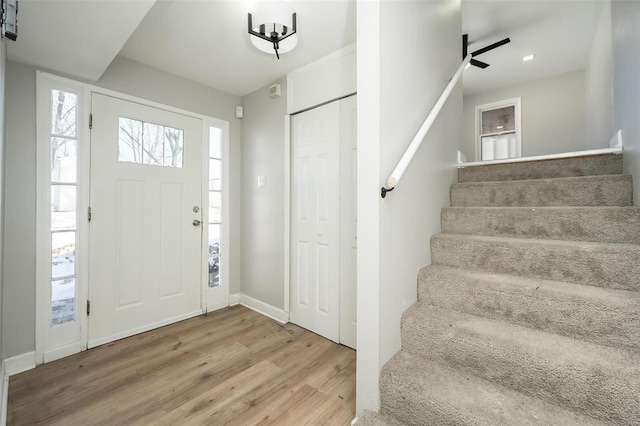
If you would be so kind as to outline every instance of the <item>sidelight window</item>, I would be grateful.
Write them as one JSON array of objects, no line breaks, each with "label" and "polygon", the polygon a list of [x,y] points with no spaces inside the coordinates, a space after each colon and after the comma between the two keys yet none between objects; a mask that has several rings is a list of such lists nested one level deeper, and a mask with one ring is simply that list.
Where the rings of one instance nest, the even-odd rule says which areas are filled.
[{"label": "sidelight window", "polygon": [[209,277],[208,286],[212,288],[220,286],[220,247],[222,219],[222,130],[216,127],[210,127],[209,150],[208,203],[209,212],[208,235],[208,257]]},{"label": "sidelight window", "polygon": [[51,93],[51,124],[49,133],[50,155],[50,191],[51,273],[50,277],[51,289],[51,325],[58,325],[75,320],[76,270],[77,201],[78,187],[77,175],[78,165],[78,98],[76,94],[54,89]]}]

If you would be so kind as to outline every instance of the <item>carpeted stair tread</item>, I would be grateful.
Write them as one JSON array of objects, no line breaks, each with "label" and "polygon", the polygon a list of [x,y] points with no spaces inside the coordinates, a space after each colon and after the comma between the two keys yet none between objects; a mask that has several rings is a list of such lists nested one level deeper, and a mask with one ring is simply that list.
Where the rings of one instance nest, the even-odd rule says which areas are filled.
[{"label": "carpeted stair tread", "polygon": [[420,302],[496,320],[501,320],[531,328],[558,334],[598,344],[640,352],[640,292],[617,290],[562,282],[486,273],[451,267],[431,265],[422,269],[418,276],[418,298]]},{"label": "carpeted stair tread", "polygon": [[442,209],[442,231],[446,233],[469,234],[510,237],[617,243],[640,244],[640,208],[632,207],[599,206],[597,207],[451,207]]},{"label": "carpeted stair tread", "polygon": [[472,375],[428,360],[403,350],[394,356],[384,367],[380,376],[382,409],[392,413],[397,418],[409,425],[493,426],[570,425],[590,426],[603,424],[596,420],[573,413],[541,400],[523,394]]},{"label": "carpeted stair tread", "polygon": [[618,154],[599,155],[547,160],[532,161],[463,167],[458,168],[458,182],[464,182],[497,181],[535,179],[573,177],[596,175],[611,175],[623,173],[623,156]]},{"label": "carpeted stair tread", "polygon": [[628,175],[604,175],[602,176],[592,176],[546,179],[511,181],[473,182],[453,184],[450,191],[451,205],[456,207],[485,206],[489,207],[512,206],[532,207],[549,206],[632,206],[632,178]]},{"label": "carpeted stair tread", "polygon": [[424,304],[418,302],[404,313],[402,321],[402,350],[448,365],[452,368],[459,369],[534,397],[542,399],[571,411],[584,413],[592,417],[618,424],[640,424],[640,357],[630,352],[598,345],[498,321]]},{"label": "carpeted stair tread", "polygon": [[529,239],[453,234],[439,234],[431,237],[431,250],[432,264],[467,268],[493,273],[522,276],[590,285],[602,287],[639,291],[640,287],[640,245]]},{"label": "carpeted stair tread", "polygon": [[392,416],[388,415],[385,415],[371,411],[365,410],[364,414],[360,417],[356,423],[357,426],[405,426],[405,424],[396,419]]}]

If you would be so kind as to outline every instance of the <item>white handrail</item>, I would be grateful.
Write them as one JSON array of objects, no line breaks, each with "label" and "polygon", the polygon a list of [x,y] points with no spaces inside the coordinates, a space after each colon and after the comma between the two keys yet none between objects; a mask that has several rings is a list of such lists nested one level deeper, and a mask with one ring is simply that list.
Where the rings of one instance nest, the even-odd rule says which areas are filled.
[{"label": "white handrail", "polygon": [[472,58],[470,53],[464,59],[458,69],[452,77],[431,111],[422,125],[408,147],[387,181],[388,188],[382,188],[381,196],[384,198],[386,193],[394,189],[414,156],[448,98],[453,89],[456,85],[465,68]]}]

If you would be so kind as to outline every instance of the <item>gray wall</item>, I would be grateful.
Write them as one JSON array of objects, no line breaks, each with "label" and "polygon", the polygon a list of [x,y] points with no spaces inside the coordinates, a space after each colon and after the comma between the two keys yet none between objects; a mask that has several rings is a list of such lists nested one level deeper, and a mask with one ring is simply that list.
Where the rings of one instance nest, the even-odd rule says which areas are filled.
[{"label": "gray wall", "polygon": [[479,161],[475,154],[475,106],[521,96],[522,153],[524,157],[583,150],[586,146],[585,139],[586,132],[585,75],[584,70],[578,70],[490,92],[464,97],[464,153],[469,161]]},{"label": "gray wall", "polygon": [[374,1],[358,3],[358,257],[357,415],[365,409],[378,409],[378,376],[383,365],[400,347],[400,321],[402,313],[417,300],[417,273],[421,267],[430,263],[429,237],[440,232],[440,208],[449,205],[449,186],[457,180],[456,153],[461,148],[462,86],[458,84],[395,190],[382,201],[379,191],[460,63],[461,8],[459,0],[443,1]]},{"label": "gray wall", "polygon": [[[3,313],[3,359],[35,350],[35,328],[36,172],[36,132],[35,113],[36,107],[35,78],[36,68],[9,62],[7,69],[7,137],[6,142],[5,229],[4,244],[6,248],[2,271],[4,284]],[[235,106],[240,104],[241,99],[121,57],[117,57],[99,81],[95,85],[198,113],[230,121],[231,219],[231,254],[230,289],[232,293],[238,292],[240,285],[240,249],[241,164],[241,121],[235,118]]]},{"label": "gray wall", "polygon": [[[286,81],[283,79],[276,82],[282,85],[282,97],[269,98],[269,87],[262,88],[242,98],[244,113],[242,124],[242,283],[241,293],[284,310],[284,168],[284,118],[287,106]],[[266,186],[258,187],[257,182],[258,176],[266,176]]]},{"label": "gray wall", "polygon": [[586,90],[586,145],[587,149],[607,148],[609,141],[613,135],[612,126],[612,54],[611,31],[611,1],[602,1],[602,9],[593,40],[588,64],[585,70]]},{"label": "gray wall", "polygon": [[6,119],[5,176],[5,225],[4,244],[5,250],[2,269],[4,292],[2,313],[3,317],[3,349],[2,357],[7,358],[35,350],[35,304],[36,208],[36,125],[35,121],[36,105],[35,68],[8,62],[7,66]]},{"label": "gray wall", "polygon": [[611,6],[612,26],[613,62],[613,128],[614,132],[621,128],[624,142],[624,162],[625,172],[633,175],[635,204],[640,206],[640,150],[640,59],[639,55],[640,51],[640,2],[634,1],[612,1]]},{"label": "gray wall", "polygon": [[[0,40],[0,362],[2,362],[2,298],[3,289],[2,272],[3,257],[4,253],[3,248],[4,220],[4,205],[3,201],[4,197],[4,158],[5,136],[5,101],[6,79],[6,44],[5,40]],[[1,407],[3,402],[0,402]],[[0,390],[0,397],[2,393]]]}]

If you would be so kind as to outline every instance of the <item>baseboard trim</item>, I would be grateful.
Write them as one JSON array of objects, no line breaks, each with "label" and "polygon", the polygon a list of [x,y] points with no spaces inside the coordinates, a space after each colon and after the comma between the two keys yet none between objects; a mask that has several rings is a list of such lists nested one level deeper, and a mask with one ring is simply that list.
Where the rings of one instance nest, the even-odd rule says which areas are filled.
[{"label": "baseboard trim", "polygon": [[259,300],[253,298],[244,294],[239,294],[239,304],[277,321],[283,324],[289,323],[289,314],[283,310],[275,307]]},{"label": "baseboard trim", "polygon": [[225,301],[221,301],[212,303],[206,305],[206,311],[207,313],[215,311],[229,306],[229,302]]},{"label": "baseboard trim", "polygon": [[0,422],[0,426],[5,426],[7,418],[8,410],[8,391],[9,377],[6,373],[4,362],[0,362],[0,378],[2,379],[2,383],[0,385]]},{"label": "baseboard trim", "polygon": [[142,327],[134,329],[107,337],[94,340],[88,342],[88,349],[93,348],[108,343],[138,334],[155,329],[204,314],[203,309],[198,309],[198,310],[161,321]]},{"label": "baseboard trim", "polygon": [[43,363],[47,363],[72,355],[76,354],[84,350],[83,344],[79,341],[71,344],[55,348],[48,350],[43,353]]},{"label": "baseboard trim", "polygon": [[239,293],[235,293],[237,294],[231,294],[229,297],[229,306],[234,306],[240,304],[240,300],[241,294]]},{"label": "baseboard trim", "polygon": [[26,353],[9,358],[8,358],[3,361],[5,373],[8,376],[12,376],[19,373],[30,370],[36,367],[36,355],[34,350],[30,352]]}]

